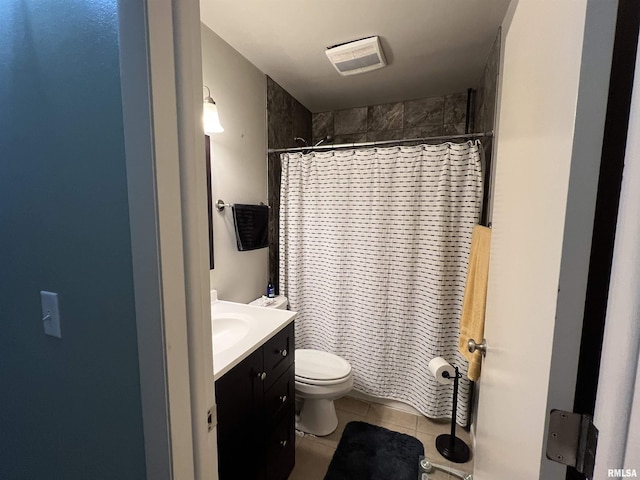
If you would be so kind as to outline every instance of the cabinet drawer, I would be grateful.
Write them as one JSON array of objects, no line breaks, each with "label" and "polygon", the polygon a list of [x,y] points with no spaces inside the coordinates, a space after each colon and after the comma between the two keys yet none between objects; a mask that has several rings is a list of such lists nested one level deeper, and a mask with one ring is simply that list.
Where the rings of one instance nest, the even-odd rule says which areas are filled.
[{"label": "cabinet drawer", "polygon": [[294,402],[288,403],[285,406],[286,412],[273,430],[268,442],[267,449],[266,478],[269,480],[286,480],[288,476],[293,468],[295,460]]},{"label": "cabinet drawer", "polygon": [[292,365],[281,375],[265,393],[264,397],[265,405],[264,413],[267,421],[272,420],[283,410],[286,405],[294,401],[294,389],[295,387],[294,366]]},{"label": "cabinet drawer", "polygon": [[294,357],[294,327],[292,322],[264,344],[264,368],[267,375],[265,388],[269,388],[272,383],[293,363]]}]

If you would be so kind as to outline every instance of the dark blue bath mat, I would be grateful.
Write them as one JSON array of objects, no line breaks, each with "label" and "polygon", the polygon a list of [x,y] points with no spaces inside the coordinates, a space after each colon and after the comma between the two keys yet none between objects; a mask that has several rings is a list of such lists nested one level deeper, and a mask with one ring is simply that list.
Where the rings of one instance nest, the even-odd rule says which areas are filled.
[{"label": "dark blue bath mat", "polygon": [[357,421],[348,423],[345,429],[328,469],[325,480],[418,480],[419,470],[418,464],[420,455],[424,455],[424,448],[420,441],[411,436],[366,423]]}]

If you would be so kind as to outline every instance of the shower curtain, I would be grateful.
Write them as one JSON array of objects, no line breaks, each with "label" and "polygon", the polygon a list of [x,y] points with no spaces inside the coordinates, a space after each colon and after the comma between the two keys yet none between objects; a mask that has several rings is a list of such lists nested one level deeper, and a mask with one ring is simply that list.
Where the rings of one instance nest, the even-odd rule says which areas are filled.
[{"label": "shower curtain", "polygon": [[473,224],[478,223],[482,199],[482,175],[478,141],[461,144],[424,145],[282,155],[280,223],[280,291],[289,298],[291,309],[298,312],[296,323],[296,348],[312,348],[336,353],[349,361],[353,367],[354,389],[374,396],[403,401],[430,418],[451,416],[452,386],[438,384],[428,370],[428,363],[433,357],[442,356],[464,373],[460,385],[457,422],[467,424],[470,385],[466,377],[466,362],[457,350],[459,321]]}]

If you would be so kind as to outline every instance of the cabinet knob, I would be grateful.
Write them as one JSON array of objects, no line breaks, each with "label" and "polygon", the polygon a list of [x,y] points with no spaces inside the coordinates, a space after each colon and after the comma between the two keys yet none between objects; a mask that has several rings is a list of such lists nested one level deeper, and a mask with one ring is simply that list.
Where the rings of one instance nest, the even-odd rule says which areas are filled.
[{"label": "cabinet knob", "polygon": [[287,440],[283,440],[279,442],[282,448],[283,446],[283,448],[286,447],[287,443],[288,443]]},{"label": "cabinet knob", "polygon": [[288,355],[288,351],[285,349],[284,349],[280,351],[280,354],[284,357],[286,357]]},{"label": "cabinet knob", "polygon": [[267,376],[266,372],[261,372],[257,374],[257,376],[260,380],[264,381],[265,380]]},{"label": "cabinet knob", "polygon": [[287,396],[285,395],[281,396],[279,398],[283,404],[284,403],[285,403],[287,399]]}]

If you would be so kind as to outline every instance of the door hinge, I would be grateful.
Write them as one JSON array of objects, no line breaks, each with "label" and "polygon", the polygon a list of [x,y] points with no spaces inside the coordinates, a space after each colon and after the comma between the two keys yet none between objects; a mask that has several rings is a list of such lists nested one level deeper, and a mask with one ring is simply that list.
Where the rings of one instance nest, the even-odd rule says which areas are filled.
[{"label": "door hinge", "polygon": [[217,424],[216,411],[216,407],[214,406],[208,410],[207,415],[208,432],[211,432],[213,429]]},{"label": "door hinge", "polygon": [[593,476],[598,435],[598,431],[590,416],[555,409],[550,412],[549,430],[546,455],[548,459],[574,468],[585,476],[586,480],[592,480]]}]

